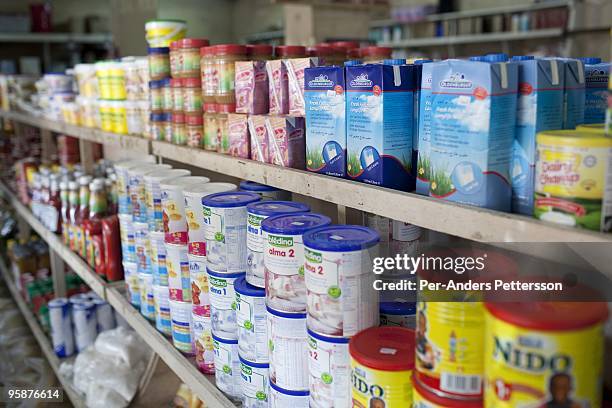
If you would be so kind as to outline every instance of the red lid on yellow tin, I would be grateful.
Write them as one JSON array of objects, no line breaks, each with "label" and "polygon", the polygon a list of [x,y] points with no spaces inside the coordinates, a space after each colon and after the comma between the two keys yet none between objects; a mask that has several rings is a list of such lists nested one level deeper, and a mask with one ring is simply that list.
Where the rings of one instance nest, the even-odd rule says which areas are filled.
[{"label": "red lid on yellow tin", "polygon": [[414,390],[423,398],[428,402],[446,408],[483,408],[483,403],[482,399],[471,399],[449,398],[440,396],[430,391],[421,384],[416,377],[416,375],[412,375],[412,382]]},{"label": "red lid on yellow tin", "polygon": [[370,368],[383,371],[404,371],[414,369],[415,335],[414,331],[406,328],[385,326],[386,327],[375,327],[364,330],[352,337],[349,343],[349,352],[352,358],[358,363]]},{"label": "red lid on yellow tin", "polygon": [[594,325],[606,320],[608,316],[607,304],[603,302],[564,302],[526,301],[524,302],[487,302],[485,306],[491,315],[506,322],[523,328],[546,331],[559,331],[574,330]]}]

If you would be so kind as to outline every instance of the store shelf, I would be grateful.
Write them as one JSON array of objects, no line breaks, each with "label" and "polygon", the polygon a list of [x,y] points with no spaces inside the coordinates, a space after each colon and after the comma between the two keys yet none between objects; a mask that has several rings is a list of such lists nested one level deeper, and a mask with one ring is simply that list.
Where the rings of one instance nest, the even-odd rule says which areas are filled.
[{"label": "store shelf", "polygon": [[94,33],[90,34],[70,33],[0,33],[0,43],[70,43],[93,44],[103,44],[112,42],[113,38],[112,34],[108,33]]},{"label": "store shelf", "polygon": [[550,29],[543,29],[520,32],[511,32],[489,33],[469,35],[449,36],[422,38],[406,39],[401,41],[387,42],[382,42],[377,45],[382,46],[396,48],[424,47],[433,46],[445,46],[463,44],[490,42],[512,41],[516,41],[558,37],[562,36],[565,31],[561,28],[552,28]]},{"label": "store shelf", "polygon": [[84,140],[103,144],[116,146],[120,148],[136,152],[148,153],[150,148],[149,140],[137,136],[125,135],[120,135],[115,133],[102,131],[97,129],[67,124],[63,122],[50,120],[45,118],[23,113],[8,111],[0,111],[0,117],[29,125],[51,130],[51,131],[77,137]]},{"label": "store shelf", "polygon": [[173,347],[170,341],[165,337],[130,304],[123,293],[124,286],[123,282],[106,283],[79,257],[63,244],[60,237],[47,230],[32,214],[28,208],[21,204],[5,185],[0,184],[0,189],[7,197],[10,203],[21,217],[48,243],[49,247],[59,255],[97,294],[110,303],[113,307],[174,372],[184,382],[204,401],[214,407],[236,407],[215,385],[214,376],[206,376],[200,373],[193,360],[186,357]]},{"label": "store shelf", "polygon": [[23,205],[17,198],[5,185],[0,183],[0,190],[3,191],[8,200],[19,216],[27,222],[32,228],[49,246],[55,252],[78,274],[89,287],[101,297],[105,298],[105,294],[107,283],[95,273],[84,260],[65,246],[60,236],[49,231],[39,220],[35,218],[30,209]]},{"label": "store shelf", "polygon": [[40,346],[41,349],[60,382],[66,395],[74,407],[79,408],[86,408],[85,399],[73,388],[71,383],[59,373],[59,367],[62,361],[57,356],[54,351],[51,343],[43,331],[38,321],[19,292],[7,267],[4,261],[0,261],[0,270],[12,296],[17,304],[23,316]]},{"label": "store shelf", "polygon": [[110,288],[107,292],[107,300],[113,307],[160,357],[181,380],[209,406],[214,407],[228,407],[235,408],[236,404],[227,398],[215,385],[214,376],[208,376],[201,373],[195,365],[193,358],[187,358],[173,346],[170,340],[163,335],[130,304],[122,290],[118,288]]},{"label": "store shelf", "polygon": [[544,222],[528,217],[457,204],[411,193],[407,193],[342,179],[316,174],[310,172],[281,167],[167,143],[155,141],[152,143],[153,153],[164,158],[227,175],[257,182],[348,207],[377,214],[437,231],[481,242],[612,242],[612,234],[604,234],[566,227]]}]

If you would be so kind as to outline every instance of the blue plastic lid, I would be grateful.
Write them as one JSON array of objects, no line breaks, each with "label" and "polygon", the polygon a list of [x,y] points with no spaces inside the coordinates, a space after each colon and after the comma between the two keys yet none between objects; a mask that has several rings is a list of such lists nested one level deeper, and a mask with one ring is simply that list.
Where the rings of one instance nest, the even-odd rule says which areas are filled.
[{"label": "blue plastic lid", "polygon": [[211,207],[222,208],[228,208],[241,207],[261,200],[260,196],[254,193],[237,191],[231,192],[222,192],[209,195],[202,198],[202,205]]},{"label": "blue plastic lid", "polygon": [[55,71],[51,71],[49,72],[45,72],[44,75],[52,75],[63,76],[67,76],[69,75],[64,72]]},{"label": "blue plastic lid", "polygon": [[170,78],[168,77],[166,78],[165,78],[158,80],[160,88],[161,87],[169,87],[170,85]]},{"label": "blue plastic lid", "polygon": [[351,338],[347,337],[333,337],[317,333],[309,329],[307,329],[307,333],[312,337],[316,339],[321,341],[339,344],[348,344]]},{"label": "blue plastic lid", "polygon": [[421,64],[433,62],[433,60],[431,59],[419,59],[414,61],[414,64],[419,65]]},{"label": "blue plastic lid", "polygon": [[255,297],[265,297],[265,289],[257,287],[248,283],[245,276],[238,278],[234,283],[234,288],[236,292],[242,295],[250,296]]},{"label": "blue plastic lid", "polygon": [[303,203],[287,201],[261,201],[247,205],[247,211],[250,213],[269,217],[274,215],[287,214],[302,212],[310,212],[310,206]]},{"label": "blue plastic lid", "polygon": [[230,344],[238,344],[238,340],[236,339],[227,339],[216,336],[215,334],[211,332],[213,339],[221,343]]},{"label": "blue plastic lid", "polygon": [[361,65],[363,62],[360,60],[349,60],[344,62],[344,66],[354,66]]},{"label": "blue plastic lid", "polygon": [[149,88],[152,89],[156,89],[162,87],[161,80],[151,80],[153,81],[149,81]]},{"label": "blue plastic lid", "polygon": [[219,272],[212,270],[208,267],[207,266],[206,270],[209,275],[214,277],[221,278],[235,278],[233,279],[239,278],[245,276],[245,272],[239,272],[229,273]]},{"label": "blue plastic lid", "polygon": [[509,60],[508,55],[504,53],[493,53],[485,55],[485,61],[493,63],[498,62],[504,62]]},{"label": "blue plastic lid", "polygon": [[319,227],[331,224],[331,219],[328,217],[320,214],[312,213],[299,213],[295,214],[279,215],[267,218],[263,221],[261,227],[263,231],[270,233],[295,235],[302,234],[308,230]]},{"label": "blue plastic lid", "polygon": [[259,363],[248,360],[239,355],[239,360],[244,364],[251,367],[260,368],[269,368],[269,363]]},{"label": "blue plastic lid", "polygon": [[269,313],[273,315],[285,318],[294,319],[305,319],[306,317],[306,313],[304,312],[286,312],[273,309],[270,306],[266,305],[266,308]]},{"label": "blue plastic lid", "polygon": [[170,50],[169,47],[148,47],[147,50],[148,54],[169,54]]},{"label": "blue plastic lid", "polygon": [[472,56],[468,58],[470,59],[468,60],[472,61],[476,61],[483,62],[487,60],[485,56]]},{"label": "blue plastic lid", "polygon": [[406,64],[406,60],[404,59],[387,59],[383,60],[383,62],[384,65],[404,65]]},{"label": "blue plastic lid", "polygon": [[309,390],[299,391],[286,390],[274,384],[271,379],[269,382],[271,388],[278,392],[282,394],[294,396],[309,396]]},{"label": "blue plastic lid", "polygon": [[535,58],[535,57],[531,55],[514,55],[516,56],[512,56],[511,60],[513,61],[517,61],[534,60]]},{"label": "blue plastic lid", "polygon": [[602,62],[601,58],[597,57],[583,57],[581,58],[578,59],[585,64],[593,65],[591,64],[598,64]]},{"label": "blue plastic lid", "polygon": [[317,250],[338,252],[362,250],[374,246],[379,242],[380,238],[379,234],[375,231],[367,227],[350,225],[330,225],[310,230],[303,235],[303,242],[305,246]]},{"label": "blue plastic lid", "polygon": [[241,181],[239,185],[240,189],[247,191],[263,192],[278,191],[280,190],[277,188],[250,181],[243,180],[245,181]]},{"label": "blue plastic lid", "polygon": [[167,121],[167,116],[169,116],[165,113],[151,113],[150,116],[150,120],[153,121]]},{"label": "blue plastic lid", "polygon": [[394,315],[416,315],[416,302],[380,302],[379,306],[379,310],[381,314]]},{"label": "blue plastic lid", "polygon": [[51,300],[50,300],[47,305],[50,308],[58,308],[67,306],[69,303],[68,299],[64,298],[55,298]]}]

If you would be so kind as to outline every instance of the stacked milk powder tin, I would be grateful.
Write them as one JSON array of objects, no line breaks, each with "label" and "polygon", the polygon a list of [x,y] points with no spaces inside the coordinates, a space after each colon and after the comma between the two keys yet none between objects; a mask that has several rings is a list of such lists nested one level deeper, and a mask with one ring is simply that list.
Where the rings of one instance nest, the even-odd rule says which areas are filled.
[{"label": "stacked milk powder tin", "polygon": [[241,368],[238,349],[238,327],[236,321],[236,282],[245,279],[247,264],[246,238],[247,230],[247,205],[260,201],[261,197],[255,193],[230,191],[212,194],[201,198],[205,238],[206,264],[209,291],[212,339],[214,355],[214,367],[217,386],[231,397],[242,400],[243,396],[242,389]]}]

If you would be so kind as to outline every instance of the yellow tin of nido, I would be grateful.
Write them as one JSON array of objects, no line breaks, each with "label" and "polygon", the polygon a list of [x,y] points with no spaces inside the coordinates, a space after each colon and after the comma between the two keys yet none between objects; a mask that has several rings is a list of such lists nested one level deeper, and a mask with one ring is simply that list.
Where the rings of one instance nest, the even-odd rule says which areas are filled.
[{"label": "yellow tin of nido", "polygon": [[541,132],[537,136],[537,153],[535,175],[535,193],[534,216],[542,220],[606,232],[612,230],[612,213],[606,212],[606,208],[612,208],[603,201],[612,199],[612,185],[606,185],[606,178],[609,162],[612,157],[612,139],[596,133],[575,130]]},{"label": "yellow tin of nido", "polygon": [[351,362],[352,408],[404,408],[412,406],[412,383],[411,378],[414,366],[414,331],[401,327],[375,327],[364,330],[352,337],[349,343],[349,350]]},{"label": "yellow tin of nido", "polygon": [[608,315],[607,305],[602,302],[515,302],[486,303],[485,373],[485,407],[505,408],[524,407],[601,407],[604,345],[603,325]]}]

